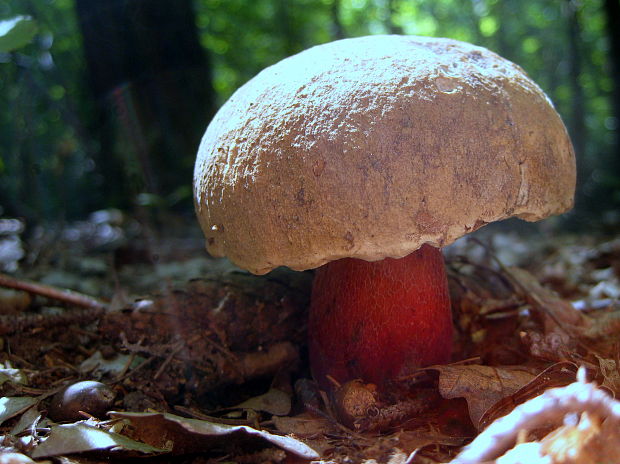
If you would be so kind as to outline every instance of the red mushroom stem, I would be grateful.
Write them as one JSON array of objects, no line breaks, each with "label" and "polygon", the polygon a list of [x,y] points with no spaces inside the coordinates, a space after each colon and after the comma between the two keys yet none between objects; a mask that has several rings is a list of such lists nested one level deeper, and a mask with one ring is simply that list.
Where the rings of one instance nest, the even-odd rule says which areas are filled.
[{"label": "red mushroom stem", "polygon": [[328,263],[317,270],[313,286],[309,325],[309,344],[311,365],[314,377],[327,392],[333,388],[327,375],[341,383],[354,379],[361,379],[383,387],[388,382],[421,366],[447,362],[451,356],[452,324],[447,280],[443,258],[440,249],[425,245],[402,259],[386,259],[376,262],[347,258]]}]

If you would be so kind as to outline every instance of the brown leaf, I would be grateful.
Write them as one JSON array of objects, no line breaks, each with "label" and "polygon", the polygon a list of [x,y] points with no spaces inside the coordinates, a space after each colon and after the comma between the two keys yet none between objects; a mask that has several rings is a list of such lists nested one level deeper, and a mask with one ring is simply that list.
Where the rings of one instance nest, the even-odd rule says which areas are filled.
[{"label": "brown leaf", "polygon": [[556,327],[544,334],[533,330],[527,331],[521,333],[521,342],[528,347],[531,355],[538,358],[550,361],[559,362],[569,359],[573,359],[577,348],[577,340],[565,331]]},{"label": "brown leaf", "polygon": [[266,393],[249,399],[229,409],[247,409],[266,412],[273,415],[280,416],[285,416],[290,412],[291,406],[291,400],[290,395],[276,388],[272,388]]},{"label": "brown leaf", "polygon": [[453,447],[458,446],[462,446],[466,439],[462,437],[448,435],[432,428],[420,428],[411,432],[410,430],[400,431],[396,436],[398,437],[400,446],[406,450],[414,450],[422,448],[429,445],[445,445]]},{"label": "brown leaf", "polygon": [[552,462],[563,463],[570,463],[593,464],[601,462],[600,457],[597,452],[594,456],[588,450],[588,445],[601,433],[601,427],[598,418],[592,420],[586,411],[581,416],[580,420],[578,424],[566,424],[555,430],[544,438],[541,442],[541,450],[543,454],[551,458]]},{"label": "brown leaf", "polygon": [[543,287],[531,274],[523,269],[515,267],[511,267],[506,269],[517,287],[521,289],[524,297],[533,308],[539,312],[544,322],[546,331],[551,331],[558,326],[570,332],[577,330],[584,330],[590,323],[588,318],[582,313],[576,310],[569,302],[564,300],[559,297],[552,291]]},{"label": "brown leaf", "polygon": [[502,399],[485,411],[478,424],[478,430],[484,430],[490,423],[512,411],[517,406],[532,398],[542,394],[546,389],[565,386],[573,382],[576,378],[577,368],[573,363],[564,362],[554,364],[546,369],[529,382],[514,393]]},{"label": "brown leaf", "polygon": [[272,417],[277,430],[285,434],[293,434],[302,437],[309,437],[334,433],[337,428],[334,423],[323,417],[318,416],[311,413],[305,412],[296,416]]},{"label": "brown leaf", "polygon": [[35,464],[35,462],[28,457],[20,453],[15,452],[11,452],[5,451],[0,454],[0,464]]},{"label": "brown leaf", "polygon": [[[578,374],[578,381],[564,387],[551,389],[519,406],[507,415],[495,421],[459,453],[451,464],[470,464],[493,461],[503,454],[502,463],[540,462],[534,454],[541,455],[542,446],[532,442],[528,448],[532,453],[526,461],[516,459],[514,454],[508,459],[511,450],[527,433],[555,426],[560,429],[564,426],[575,425],[575,418],[587,413],[588,418],[596,418],[597,424],[609,424],[609,431],[604,434],[599,434],[598,426],[588,424],[589,420],[576,426],[588,432],[577,440],[569,426],[565,431],[557,432],[562,436],[557,438],[551,435],[549,446],[559,453],[565,446],[590,445],[596,435],[598,443],[593,447],[591,456],[595,456],[595,460],[582,462],[618,462],[617,458],[620,439],[618,428],[620,421],[620,402],[615,400],[594,384],[585,382],[585,369]],[[580,462],[572,460],[573,456],[565,456],[558,459],[549,459],[543,462],[562,463],[566,464]],[[511,451],[516,451],[521,444]],[[571,458],[565,461],[564,457]]]},{"label": "brown leaf", "polygon": [[132,438],[157,447],[170,448],[173,454],[184,454],[216,449],[224,450],[243,445],[272,444],[288,452],[305,459],[315,459],[319,457],[318,453],[304,443],[291,437],[275,435],[263,430],[259,430],[246,426],[236,426],[195,419],[190,419],[167,413],[146,413],[110,412],[111,417],[124,419],[132,423],[127,432]]},{"label": "brown leaf", "polygon": [[619,367],[617,361],[612,359],[607,359],[597,356],[599,363],[601,374],[603,375],[604,379],[602,386],[606,387],[617,395],[620,393],[620,374]]},{"label": "brown leaf", "polygon": [[473,424],[477,426],[484,412],[500,400],[512,394],[533,379],[534,375],[520,368],[498,367],[493,367],[478,365],[447,365],[431,367],[439,372],[439,390],[441,395],[448,399],[460,397],[464,397],[468,403],[469,413]]}]

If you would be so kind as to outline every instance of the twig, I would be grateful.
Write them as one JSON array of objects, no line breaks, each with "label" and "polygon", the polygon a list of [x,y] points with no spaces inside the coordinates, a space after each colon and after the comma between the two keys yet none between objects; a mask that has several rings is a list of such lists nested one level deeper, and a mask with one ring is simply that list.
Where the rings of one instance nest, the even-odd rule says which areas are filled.
[{"label": "twig", "polygon": [[129,356],[122,369],[118,375],[119,378],[124,377],[124,376],[128,371],[133,363],[136,357],[136,353],[135,352],[131,352]]},{"label": "twig", "polygon": [[102,310],[107,308],[107,303],[87,295],[74,291],[61,289],[51,286],[27,280],[17,279],[0,272],[0,286],[25,291],[29,293],[42,296],[69,304],[89,309],[93,309]]},{"label": "twig", "polygon": [[163,372],[177,354],[184,349],[188,345],[182,341],[177,344],[177,347],[172,350],[161,365],[153,377],[154,380],[158,379]]},{"label": "twig", "polygon": [[[498,274],[509,282],[515,290],[519,291],[524,298],[537,309],[541,310],[551,318],[556,325],[566,332],[570,334],[570,329],[562,322],[566,322],[573,326],[582,326],[588,324],[588,319],[578,311],[569,303],[559,298],[549,290],[544,288],[530,273],[516,266],[506,266],[497,256],[489,246],[476,238],[469,239],[476,243],[489,253],[490,258],[494,261],[502,272]],[[561,306],[556,309],[555,306]]]},{"label": "twig", "polygon": [[190,408],[179,405],[173,405],[174,409],[189,417],[217,424],[236,425],[253,425],[255,421],[246,419],[234,419],[212,416],[203,413],[195,409]]},{"label": "twig", "polygon": [[[213,340],[209,337],[207,335],[204,339],[206,343],[207,343],[214,347],[218,351],[230,360],[234,362],[238,362],[237,356],[224,346]],[[214,335],[219,337],[218,333],[213,330]]]},{"label": "twig", "polygon": [[130,377],[158,358],[155,356],[151,356],[153,357],[148,358],[143,361],[137,366],[128,372],[122,374],[115,379],[110,383],[114,384],[118,383]]},{"label": "twig", "polygon": [[99,318],[106,312],[105,308],[92,308],[84,310],[70,310],[60,314],[32,314],[10,315],[0,315],[0,335],[8,335],[24,331],[24,330],[37,327],[43,328],[71,324],[79,322],[86,323],[91,322]]}]

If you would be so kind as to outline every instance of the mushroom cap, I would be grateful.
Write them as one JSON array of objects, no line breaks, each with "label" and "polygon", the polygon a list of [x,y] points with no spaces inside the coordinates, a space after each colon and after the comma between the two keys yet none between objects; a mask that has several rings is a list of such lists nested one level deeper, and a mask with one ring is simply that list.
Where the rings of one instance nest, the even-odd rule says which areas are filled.
[{"label": "mushroom cap", "polygon": [[576,177],[574,151],[562,121],[545,93],[516,65],[483,48],[450,39],[390,35],[346,39],[314,47],[269,66],[235,92],[211,121],[201,142],[194,171],[194,195],[197,214],[212,256],[226,256],[240,267],[261,275],[280,265],[303,271],[346,256],[372,261],[405,256],[426,243],[441,247],[488,223],[515,216],[532,222],[572,208]]}]

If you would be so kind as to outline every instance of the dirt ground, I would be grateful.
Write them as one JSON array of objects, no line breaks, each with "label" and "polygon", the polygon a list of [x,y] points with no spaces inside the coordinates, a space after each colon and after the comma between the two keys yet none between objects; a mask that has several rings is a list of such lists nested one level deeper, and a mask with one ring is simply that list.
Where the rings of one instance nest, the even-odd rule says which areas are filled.
[{"label": "dirt ground", "polygon": [[620,315],[617,300],[620,295],[620,238],[509,231],[482,231],[473,238],[462,240],[445,250],[455,328],[452,364],[428,367],[396,382],[390,392],[380,394],[359,380],[340,386],[332,397],[317,389],[309,372],[306,342],[306,319],[313,273],[279,269],[265,276],[255,276],[206,255],[199,229],[187,218],[167,218],[165,227],[143,224],[117,211],[101,211],[84,221],[53,227],[31,229],[18,220],[0,219],[0,389],[0,420],[3,463],[54,462],[66,463],[141,462],[207,463],[380,462],[398,463],[491,462],[504,454],[504,462],[519,462],[528,453],[535,453],[528,462],[618,462],[620,406],[613,398],[620,392]]}]

